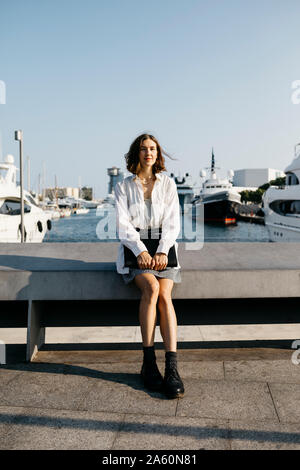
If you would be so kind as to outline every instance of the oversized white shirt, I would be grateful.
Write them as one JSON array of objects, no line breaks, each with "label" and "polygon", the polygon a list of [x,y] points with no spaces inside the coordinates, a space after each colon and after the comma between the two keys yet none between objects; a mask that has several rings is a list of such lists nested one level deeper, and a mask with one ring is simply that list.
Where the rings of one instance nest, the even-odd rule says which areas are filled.
[{"label": "oversized white shirt", "polygon": [[[135,175],[131,175],[115,185],[117,233],[121,243],[119,247],[118,256],[116,264],[118,273],[125,274],[129,272],[129,268],[124,266],[124,245],[130,249],[136,256],[147,249],[135,228],[146,229],[144,202],[144,193],[142,185],[139,179]],[[151,195],[152,206],[150,227],[161,227],[162,231],[161,238],[158,245],[157,252],[168,254],[170,248],[174,245],[178,259],[178,246],[176,239],[180,232],[180,207],[176,184],[174,180],[164,173],[157,173]],[[180,269],[179,260],[178,265],[176,269]]]}]

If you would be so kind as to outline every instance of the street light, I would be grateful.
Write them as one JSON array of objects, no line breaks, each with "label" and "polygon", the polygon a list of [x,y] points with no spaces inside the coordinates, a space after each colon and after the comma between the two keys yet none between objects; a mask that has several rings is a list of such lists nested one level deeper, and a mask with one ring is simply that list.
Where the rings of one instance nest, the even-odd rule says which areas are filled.
[{"label": "street light", "polygon": [[23,188],[23,131],[21,130],[17,130],[19,131],[15,131],[15,140],[20,142],[19,143],[20,163],[20,189],[21,209],[21,243],[25,242],[24,241],[24,209]]}]

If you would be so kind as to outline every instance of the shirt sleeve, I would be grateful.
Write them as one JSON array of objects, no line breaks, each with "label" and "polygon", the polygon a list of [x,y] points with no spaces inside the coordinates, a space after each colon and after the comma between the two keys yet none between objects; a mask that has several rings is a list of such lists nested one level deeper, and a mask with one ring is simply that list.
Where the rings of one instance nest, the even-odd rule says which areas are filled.
[{"label": "shirt sleeve", "polygon": [[116,209],[116,219],[117,233],[121,243],[127,247],[133,252],[136,257],[143,251],[148,251],[146,247],[142,241],[141,241],[139,233],[135,229],[130,220],[128,208],[127,196],[125,188],[125,183],[118,182],[115,187]]},{"label": "shirt sleeve", "polygon": [[162,223],[162,232],[160,241],[156,252],[164,253],[168,255],[170,249],[174,244],[180,232],[180,207],[177,189],[175,181],[169,178],[169,182],[167,186],[164,211]]}]

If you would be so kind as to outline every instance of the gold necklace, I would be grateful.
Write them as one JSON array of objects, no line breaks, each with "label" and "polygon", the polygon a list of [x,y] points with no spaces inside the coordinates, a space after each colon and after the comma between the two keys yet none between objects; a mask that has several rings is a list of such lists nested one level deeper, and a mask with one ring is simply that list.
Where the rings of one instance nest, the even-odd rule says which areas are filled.
[{"label": "gold necklace", "polygon": [[152,181],[154,181],[154,177],[152,175],[152,177],[147,180],[149,180],[148,183],[146,179],[144,179],[144,182],[138,175],[138,177],[142,184],[146,186],[150,184],[151,184]]}]

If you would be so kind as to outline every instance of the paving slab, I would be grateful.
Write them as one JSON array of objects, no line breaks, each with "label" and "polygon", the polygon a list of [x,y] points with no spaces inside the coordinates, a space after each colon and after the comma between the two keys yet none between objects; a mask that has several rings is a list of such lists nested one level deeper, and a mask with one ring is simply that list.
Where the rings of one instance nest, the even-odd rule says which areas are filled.
[{"label": "paving slab", "polygon": [[270,389],[279,418],[282,423],[300,423],[300,388],[299,384],[269,383]]},{"label": "paving slab", "polygon": [[21,374],[21,371],[17,370],[13,370],[5,367],[1,367],[0,370],[0,387],[6,384]]},{"label": "paving slab", "polygon": [[179,401],[176,416],[189,416],[193,417],[197,416],[205,418],[224,419],[259,420],[269,420],[278,421],[277,415],[271,398],[267,384],[252,381],[251,383],[235,381],[218,380],[220,381],[187,379],[185,382],[185,398]]},{"label": "paving slab", "polygon": [[230,440],[230,448],[233,450],[300,450],[300,424],[287,424],[268,422],[246,422],[233,421],[229,420]]},{"label": "paving slab", "polygon": [[[124,365],[124,363],[100,364],[90,363],[92,364],[73,364],[68,367],[68,365],[65,366],[65,373],[72,372],[72,369],[76,374],[76,370],[80,373],[85,374],[85,371],[103,380],[110,380],[110,376],[113,381],[129,383],[130,380],[135,382],[139,379],[139,375],[141,370],[142,362],[130,363]],[[182,379],[191,378],[200,379],[204,378],[217,379],[224,379],[224,369],[222,361],[203,361],[201,362],[183,362],[178,364],[178,370]],[[164,374],[165,366],[165,362],[161,361],[157,361],[158,368],[163,376]]]},{"label": "paving slab", "polygon": [[199,327],[204,341],[210,341],[251,340],[285,339],[300,338],[300,325],[297,323],[290,323],[286,324],[258,324],[232,325],[202,325]]},{"label": "paving slab", "polygon": [[[222,361],[209,361],[189,362],[183,361],[178,363],[178,369],[180,376],[184,379],[190,378],[195,379],[207,379],[220,380],[224,379],[224,369]],[[164,368],[164,362],[158,363],[162,365],[160,365],[160,369],[163,374]]]},{"label": "paving slab", "polygon": [[146,416],[126,414],[122,427],[114,443],[113,450],[120,450],[132,449],[139,450],[194,450],[207,449],[224,450],[229,449],[229,431],[227,421],[194,418],[174,417]]},{"label": "paving slab", "polygon": [[176,410],[177,400],[168,400],[161,392],[152,392],[144,389],[139,376],[137,374],[133,384],[118,383],[108,384],[100,380],[94,381],[92,386],[81,402],[79,409],[93,411],[105,411],[114,413],[118,412],[125,413],[133,413],[149,415],[175,416]]},{"label": "paving slab", "polygon": [[83,394],[87,392],[92,385],[88,378],[76,375],[65,375],[62,370],[57,374],[57,368],[55,373],[29,370],[25,371],[9,382],[0,386],[0,401],[2,405],[11,406],[19,406],[43,408],[76,409],[81,403]]},{"label": "paving slab", "polygon": [[0,434],[1,450],[75,450],[110,449],[115,439],[124,419],[124,414],[96,413],[47,409],[7,407],[0,406]]},{"label": "paving slab", "polygon": [[[281,339],[300,338],[300,325],[296,323],[283,324],[219,325],[178,325],[177,332],[177,337],[179,342],[198,341],[230,341],[237,340],[241,341],[254,340]],[[127,326],[99,327],[46,327],[46,342],[63,344],[68,343],[103,343],[116,342],[123,343],[134,342],[139,343],[142,341],[140,327],[134,326]],[[27,328],[1,328],[0,339],[7,344],[26,344]],[[163,342],[158,325],[155,331],[155,343]]]},{"label": "paving slab", "polygon": [[[134,349],[132,344],[128,346],[123,350],[122,348],[116,349],[116,345],[107,345],[107,349],[99,350],[95,345],[91,345],[91,348],[85,350],[82,346],[77,349],[73,348],[56,349],[54,346],[51,350],[47,349],[39,351],[35,357],[33,363],[64,363],[62,364],[85,363],[89,364],[96,363],[140,363],[143,357],[142,346],[137,344]],[[210,347],[178,349],[177,354],[179,364],[186,362],[218,361],[261,360],[274,360],[291,359],[292,350],[275,347],[255,347],[255,341],[252,347],[221,347],[211,343]],[[164,361],[165,357],[165,351],[156,346],[156,356],[158,361]]]},{"label": "paving slab", "polygon": [[[140,379],[142,350],[64,351],[46,351],[38,354],[35,362],[9,364],[0,368],[0,449],[152,449],[292,449],[300,449],[300,406],[299,367],[291,362],[292,350],[269,348],[211,348],[207,349],[183,349],[178,351],[178,367],[184,382],[186,391],[183,399],[167,400],[162,393],[146,391]],[[158,349],[156,353],[160,370],[164,371],[164,349]]]},{"label": "paving slab", "polygon": [[124,327],[115,326],[111,327],[70,327],[72,328],[64,327],[46,327],[46,342],[51,343],[107,343],[117,341],[121,343],[132,342],[136,340],[136,327]]},{"label": "paving slab", "polygon": [[300,384],[300,365],[293,364],[291,360],[257,360],[255,361],[224,361],[225,379],[232,380],[253,381],[291,383],[296,383]]}]

